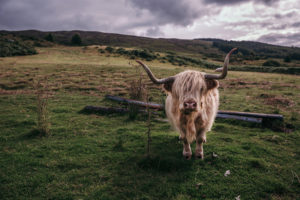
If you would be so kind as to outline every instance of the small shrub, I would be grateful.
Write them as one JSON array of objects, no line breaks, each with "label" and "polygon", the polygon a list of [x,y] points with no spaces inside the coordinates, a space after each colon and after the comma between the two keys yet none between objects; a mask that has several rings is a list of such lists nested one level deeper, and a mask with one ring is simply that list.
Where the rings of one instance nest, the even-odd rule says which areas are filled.
[{"label": "small shrub", "polygon": [[[139,67],[136,67],[136,75],[137,79],[135,79],[130,82],[129,91],[129,95],[130,99],[139,100],[143,100],[145,95],[145,86],[142,79],[142,73]],[[139,107],[137,105],[131,104],[129,106],[129,119],[134,120],[136,117],[139,111]]]},{"label": "small shrub", "polygon": [[100,52],[98,53],[104,54],[106,52],[102,49],[97,50]]},{"label": "small shrub", "polygon": [[123,55],[129,53],[123,48],[118,48],[116,51],[116,53]]},{"label": "small shrub", "polygon": [[112,53],[116,50],[112,47],[108,46],[104,49],[108,52],[111,53]]}]

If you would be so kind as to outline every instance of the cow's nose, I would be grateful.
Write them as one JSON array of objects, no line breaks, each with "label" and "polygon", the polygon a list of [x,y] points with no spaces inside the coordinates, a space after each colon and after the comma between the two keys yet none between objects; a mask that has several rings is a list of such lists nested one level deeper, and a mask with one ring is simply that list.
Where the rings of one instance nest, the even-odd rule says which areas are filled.
[{"label": "cow's nose", "polygon": [[187,100],[189,101],[185,101],[184,104],[184,109],[189,110],[195,110],[197,105],[197,103],[193,100]]}]

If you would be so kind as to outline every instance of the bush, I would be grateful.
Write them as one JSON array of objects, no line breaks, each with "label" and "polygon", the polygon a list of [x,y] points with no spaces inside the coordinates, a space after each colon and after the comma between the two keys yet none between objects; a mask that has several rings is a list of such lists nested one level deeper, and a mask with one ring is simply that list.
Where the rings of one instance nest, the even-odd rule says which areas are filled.
[{"label": "bush", "polygon": [[116,51],[116,53],[121,54],[121,55],[128,54],[128,50],[127,52],[124,48],[118,48]]},{"label": "bush", "polygon": [[111,53],[112,53],[116,50],[112,47],[108,46],[104,49],[108,52]]},{"label": "bush", "polygon": [[98,52],[102,54],[106,52],[102,49],[97,50],[100,51]]},{"label": "bush", "polygon": [[71,43],[74,45],[81,45],[82,43],[82,42],[81,38],[79,34],[75,34],[72,36]]},{"label": "bush", "polygon": [[[139,67],[136,67],[136,76],[137,78],[131,81],[128,89],[129,89],[129,95],[130,99],[137,100],[143,100],[145,97],[145,86],[144,82],[143,84],[142,73]],[[129,104],[129,119],[132,120],[136,119],[137,116],[139,111],[139,106],[133,104]]]},{"label": "bush", "polygon": [[261,65],[265,66],[269,66],[278,67],[280,66],[280,63],[277,61],[273,60],[268,60]]},{"label": "bush", "polygon": [[37,52],[33,46],[28,42],[23,42],[25,41],[18,39],[20,38],[12,38],[14,39],[8,38],[0,38],[0,47],[1,45],[0,52],[0,57],[14,56],[29,55],[37,54]]}]

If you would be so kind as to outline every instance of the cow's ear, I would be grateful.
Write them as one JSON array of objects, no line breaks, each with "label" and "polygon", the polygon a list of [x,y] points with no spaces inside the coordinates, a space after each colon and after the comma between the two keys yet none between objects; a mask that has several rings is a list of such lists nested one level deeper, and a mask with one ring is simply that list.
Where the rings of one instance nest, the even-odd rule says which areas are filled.
[{"label": "cow's ear", "polygon": [[214,88],[218,88],[219,86],[219,82],[217,80],[211,79],[206,79],[207,90],[214,89]]},{"label": "cow's ear", "polygon": [[166,91],[171,92],[172,92],[172,90],[173,82],[167,82],[169,83],[164,83],[163,86]]}]

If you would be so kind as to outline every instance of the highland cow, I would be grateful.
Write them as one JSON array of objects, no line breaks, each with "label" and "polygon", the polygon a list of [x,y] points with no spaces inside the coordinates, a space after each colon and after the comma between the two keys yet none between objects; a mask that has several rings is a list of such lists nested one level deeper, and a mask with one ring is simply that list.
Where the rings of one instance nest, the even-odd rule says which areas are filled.
[{"label": "highland cow", "polygon": [[221,74],[219,75],[205,73],[193,70],[188,70],[167,78],[161,79],[156,78],[148,67],[140,61],[137,61],[144,69],[154,84],[162,84],[168,95],[166,99],[165,106],[166,113],[170,123],[180,134],[179,138],[183,141],[183,155],[186,159],[190,159],[192,155],[190,144],[196,139],[196,145],[195,154],[196,158],[204,159],[203,145],[206,141],[206,132],[210,131],[217,113],[219,104],[219,94],[218,89],[219,83],[216,79],[223,79],[226,77],[228,68],[229,58],[232,53],[237,48],[233,48],[227,55],[225,59]]}]

